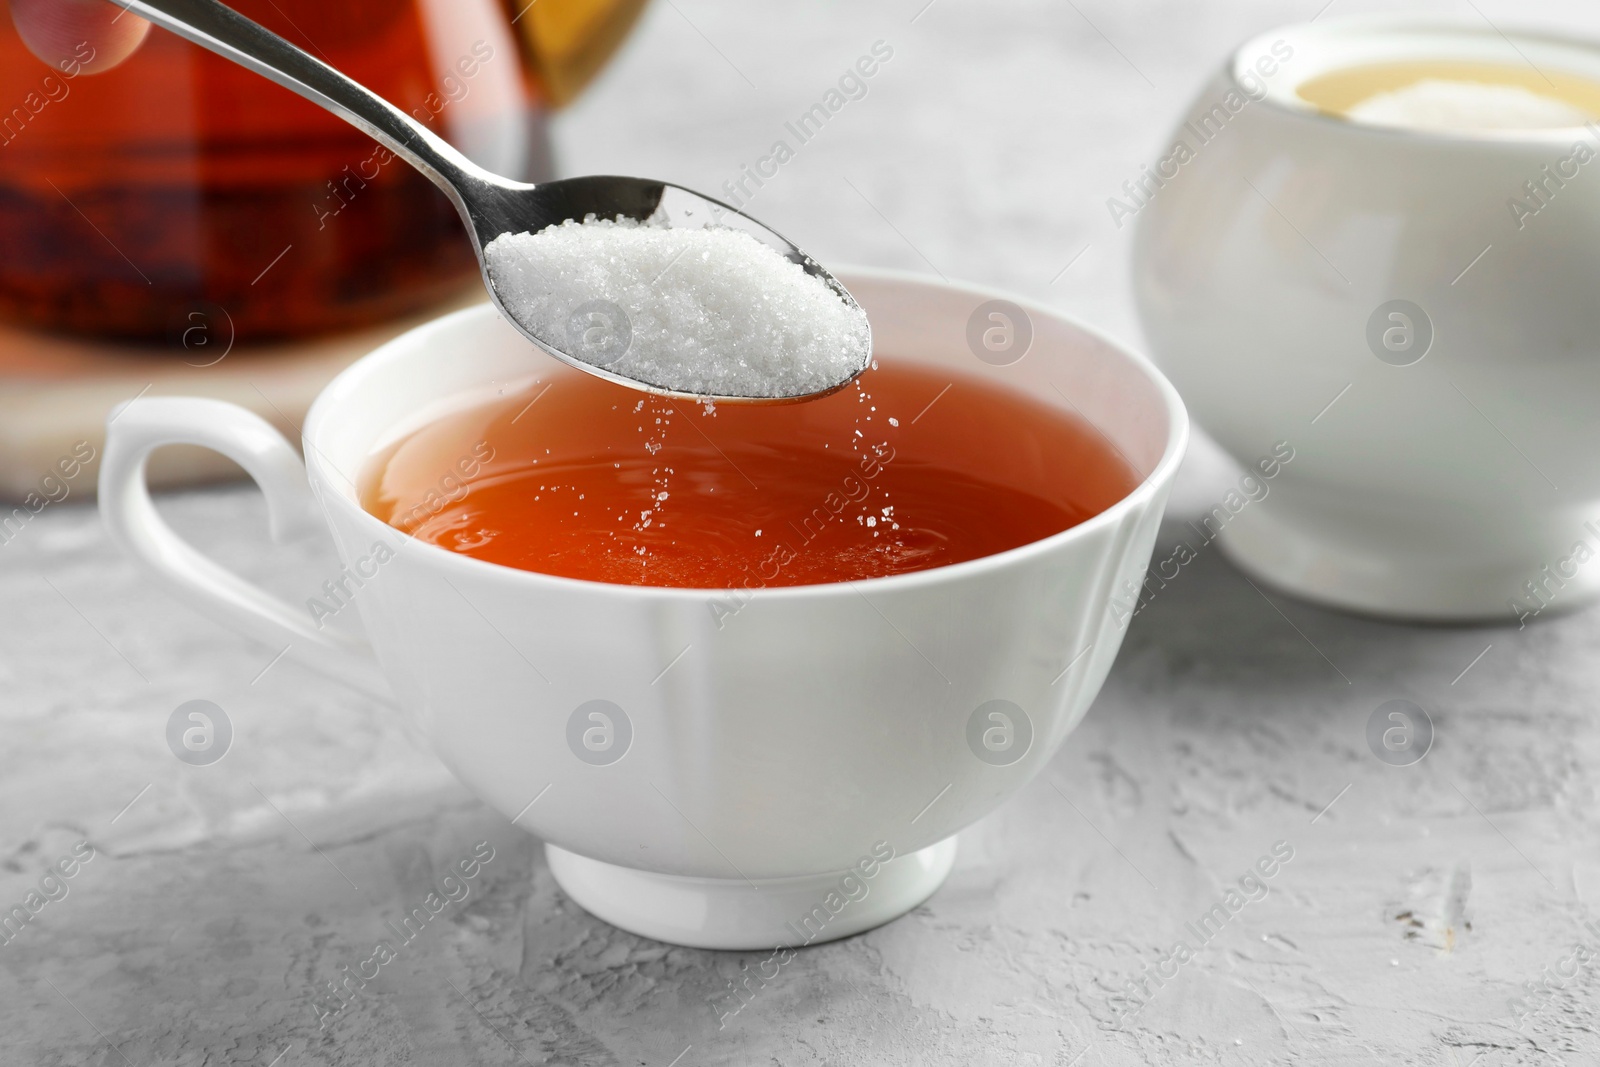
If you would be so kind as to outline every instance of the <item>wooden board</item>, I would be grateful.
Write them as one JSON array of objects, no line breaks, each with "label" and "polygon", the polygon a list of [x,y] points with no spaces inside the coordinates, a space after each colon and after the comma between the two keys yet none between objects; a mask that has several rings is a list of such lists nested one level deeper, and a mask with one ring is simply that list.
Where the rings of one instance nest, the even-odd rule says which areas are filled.
[{"label": "wooden board", "polygon": [[[298,445],[299,427],[313,399],[329,381],[354,360],[401,333],[443,313],[484,301],[483,289],[475,283],[455,299],[405,318],[362,330],[305,341],[230,350],[228,324],[196,322],[185,345],[153,346],[115,345],[0,326],[0,498],[15,502],[40,489],[40,482],[65,457],[84,454],[86,441],[96,457],[68,482],[69,496],[92,495],[109,411],[120,402],[154,395],[211,397],[235,403],[269,420]],[[149,467],[152,485],[177,486],[240,476],[239,467],[215,453],[196,448],[170,448],[154,454]]]}]

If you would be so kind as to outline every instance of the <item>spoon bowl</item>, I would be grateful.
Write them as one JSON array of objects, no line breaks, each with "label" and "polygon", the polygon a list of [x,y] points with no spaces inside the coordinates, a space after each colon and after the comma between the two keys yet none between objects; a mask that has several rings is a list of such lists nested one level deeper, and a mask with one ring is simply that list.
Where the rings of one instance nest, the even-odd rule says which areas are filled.
[{"label": "spoon bowl", "polygon": [[822,279],[840,300],[865,320],[865,314],[845,287],[818,262],[781,234],[729,205],[672,183],[622,176],[582,176],[537,184],[517,183],[490,174],[491,184],[474,189],[475,206],[461,211],[469,225],[486,286],[497,308],[524,336],[555,357],[585,371],[629,387],[671,397],[725,403],[786,403],[818,399],[848,385],[865,367],[821,389],[793,395],[719,395],[673,390],[584,360],[562,349],[558,339],[543,336],[508,307],[489,267],[485,249],[496,238],[506,233],[537,232],[549,226],[590,217],[630,219],[684,229],[718,226],[740,230],[802,268],[807,274]]},{"label": "spoon bowl", "polygon": [[[629,177],[585,176],[534,184],[513,181],[482,168],[422,124],[367,88],[216,0],[108,0],[130,12],[271,79],[357,126],[430,178],[452,201],[467,226],[490,297],[501,314],[537,347],[571,366],[638,390],[685,399],[743,403],[793,402],[824,396],[848,384],[870,363],[870,331],[864,311],[838,280],[787,238],[733,207],[671,183]],[[862,363],[841,379],[798,393],[719,395],[668,388],[585,360],[569,351],[567,341],[524,321],[503,299],[486,259],[486,246],[505,234],[537,233],[555,224],[590,219],[630,219],[680,229],[723,227],[742,231],[823,281],[860,321],[866,341]]]}]

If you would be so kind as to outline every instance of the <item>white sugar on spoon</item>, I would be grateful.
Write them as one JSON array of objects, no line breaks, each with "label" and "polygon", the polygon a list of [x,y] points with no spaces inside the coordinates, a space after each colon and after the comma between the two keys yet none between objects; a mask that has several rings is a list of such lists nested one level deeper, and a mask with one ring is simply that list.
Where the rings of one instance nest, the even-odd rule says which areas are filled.
[{"label": "white sugar on spoon", "polygon": [[870,330],[860,308],[846,303],[829,283],[742,230],[719,226],[675,227],[630,219],[569,221],[532,233],[503,233],[484,248],[489,277],[504,308],[527,331],[626,384],[640,383],[670,393],[723,398],[782,398],[828,393],[856,377],[870,361]]}]

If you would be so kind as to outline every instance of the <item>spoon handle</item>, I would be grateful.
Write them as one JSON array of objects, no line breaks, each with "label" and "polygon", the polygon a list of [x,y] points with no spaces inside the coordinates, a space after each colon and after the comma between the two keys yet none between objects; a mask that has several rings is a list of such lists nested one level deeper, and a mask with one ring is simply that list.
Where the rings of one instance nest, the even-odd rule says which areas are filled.
[{"label": "spoon handle", "polygon": [[477,166],[439,136],[366,87],[216,0],[109,0],[114,3],[194,43],[242,65],[299,94],[358,127],[422,171],[450,197],[465,218],[469,214],[464,198],[473,186],[504,184],[503,180]]}]

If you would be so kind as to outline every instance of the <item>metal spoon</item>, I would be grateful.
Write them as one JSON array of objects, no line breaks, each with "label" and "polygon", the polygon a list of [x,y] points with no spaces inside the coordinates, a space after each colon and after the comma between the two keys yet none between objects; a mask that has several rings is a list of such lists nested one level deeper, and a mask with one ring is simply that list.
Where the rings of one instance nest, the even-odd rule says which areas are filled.
[{"label": "metal spoon", "polygon": [[537,232],[550,225],[594,215],[603,218],[658,219],[679,227],[701,227],[709,220],[745,231],[826,282],[844,303],[865,321],[865,313],[837,279],[786,238],[732,207],[670,183],[628,177],[590,176],[533,184],[512,181],[477,166],[440,137],[362,85],[215,0],[109,0],[123,8],[286,87],[360,128],[426,175],[448,195],[467,225],[489,294],[502,315],[539,348],[578,369],[636,389],[675,397],[733,402],[783,402],[821,396],[847,385],[865,366],[820,391],[801,395],[721,396],[674,391],[581,360],[563,349],[564,339],[538,335],[503,303],[486,263],[484,247],[503,233]]}]

